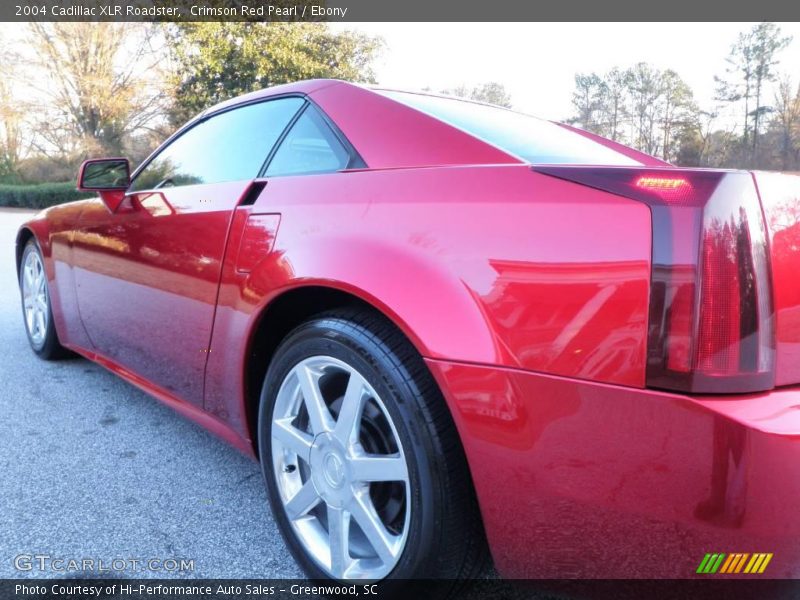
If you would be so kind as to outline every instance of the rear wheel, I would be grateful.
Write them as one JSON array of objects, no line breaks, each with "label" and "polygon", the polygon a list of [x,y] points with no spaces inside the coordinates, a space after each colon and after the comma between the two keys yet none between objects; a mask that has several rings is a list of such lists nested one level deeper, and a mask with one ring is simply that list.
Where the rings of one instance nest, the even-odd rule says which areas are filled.
[{"label": "rear wheel", "polygon": [[35,240],[31,238],[27,243],[24,249],[19,274],[23,314],[26,331],[31,347],[36,354],[47,361],[65,357],[70,353],[62,347],[58,339],[53,320],[47,277],[41,252]]},{"label": "rear wheel", "polygon": [[366,312],[342,311],[319,317],[296,328],[278,348],[263,386],[259,423],[260,456],[273,510],[291,552],[311,578],[323,580],[438,579],[439,594],[452,590],[454,580],[475,577],[485,562],[485,543],[467,466],[455,428],[444,401],[424,363],[402,334],[383,318]]}]

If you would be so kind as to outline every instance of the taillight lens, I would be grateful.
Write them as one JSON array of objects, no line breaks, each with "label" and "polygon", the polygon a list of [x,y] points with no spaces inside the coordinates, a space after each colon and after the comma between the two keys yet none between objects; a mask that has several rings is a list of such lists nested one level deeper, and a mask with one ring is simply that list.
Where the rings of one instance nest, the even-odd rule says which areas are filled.
[{"label": "taillight lens", "polygon": [[748,173],[673,169],[595,168],[555,166],[533,168],[538,172],[569,180],[644,202],[652,209],[653,247],[648,339],[647,386],[698,393],[732,393],[760,391],[774,387],[775,335],[766,226],[752,177]]}]

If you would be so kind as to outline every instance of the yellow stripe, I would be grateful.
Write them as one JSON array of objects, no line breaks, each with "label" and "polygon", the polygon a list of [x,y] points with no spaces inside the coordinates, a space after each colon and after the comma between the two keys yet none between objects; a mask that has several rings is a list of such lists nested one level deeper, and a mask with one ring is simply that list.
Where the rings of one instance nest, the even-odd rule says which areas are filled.
[{"label": "yellow stripe", "polygon": [[773,553],[768,553],[765,558],[758,571],[758,573],[763,573],[771,560],[773,556]]},{"label": "yellow stripe", "polygon": [[751,559],[745,569],[743,573],[750,573],[761,559],[763,555],[758,553],[754,553]]},{"label": "yellow stripe", "polygon": [[765,553],[759,553],[759,559],[756,565],[751,569],[751,573],[758,573],[758,571],[761,566],[766,558],[767,554]]},{"label": "yellow stripe", "polygon": [[733,554],[729,554],[719,572],[722,573],[726,573],[728,572],[728,568],[732,561],[734,557],[734,555]]},{"label": "yellow stripe", "polygon": [[750,555],[749,553],[744,553],[741,558],[741,559],[738,564],[735,572],[738,573],[741,571],[747,559]]}]

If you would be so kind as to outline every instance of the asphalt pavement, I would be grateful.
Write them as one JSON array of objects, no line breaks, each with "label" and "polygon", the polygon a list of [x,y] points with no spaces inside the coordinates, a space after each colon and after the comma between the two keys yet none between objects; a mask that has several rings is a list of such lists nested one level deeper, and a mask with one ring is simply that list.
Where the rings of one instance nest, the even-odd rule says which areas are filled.
[{"label": "asphalt pavement", "polygon": [[[51,363],[39,360],[29,348],[23,325],[14,262],[14,241],[17,227],[34,213],[0,208],[0,577],[91,577],[91,572],[126,577],[299,578],[302,574],[291,557],[270,514],[258,464],[101,367],[81,358]],[[72,571],[69,560],[95,560]],[[98,571],[102,560],[108,572]]]}]

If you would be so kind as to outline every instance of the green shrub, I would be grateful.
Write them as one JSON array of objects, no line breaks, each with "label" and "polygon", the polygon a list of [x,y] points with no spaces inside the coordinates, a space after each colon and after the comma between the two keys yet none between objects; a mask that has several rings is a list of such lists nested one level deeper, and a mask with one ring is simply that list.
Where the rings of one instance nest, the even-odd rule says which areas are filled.
[{"label": "green shrub", "polygon": [[28,185],[16,185],[0,184],[0,207],[16,207],[38,209],[90,197],[94,194],[76,191],[75,182],[65,182],[63,183],[47,183]]}]

